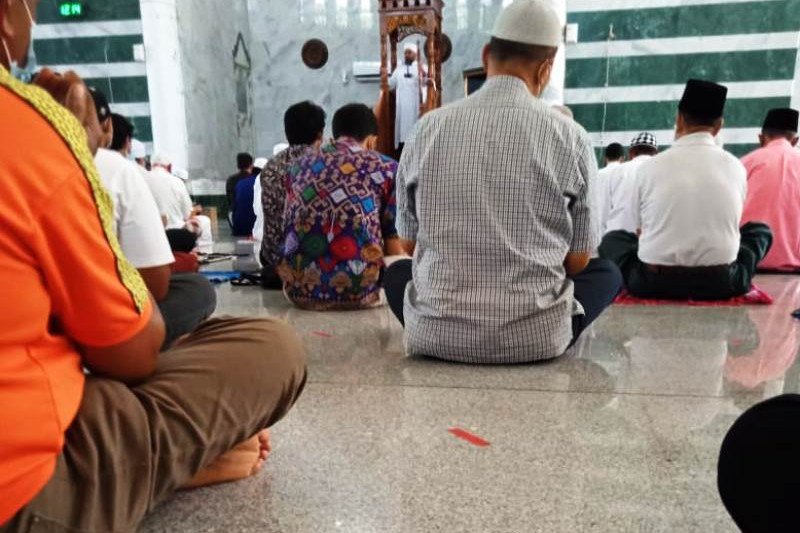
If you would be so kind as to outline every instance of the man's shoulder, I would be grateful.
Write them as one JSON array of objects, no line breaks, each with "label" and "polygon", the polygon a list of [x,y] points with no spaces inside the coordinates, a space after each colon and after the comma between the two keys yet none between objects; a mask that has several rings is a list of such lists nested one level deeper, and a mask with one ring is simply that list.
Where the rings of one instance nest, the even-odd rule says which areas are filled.
[{"label": "man's shoulder", "polygon": [[0,106],[4,119],[0,121],[0,160],[13,161],[19,158],[19,153],[36,153],[37,157],[33,159],[34,165],[42,167],[42,171],[36,180],[26,180],[26,185],[35,188],[44,179],[52,180],[45,186],[50,190],[56,185],[54,181],[63,179],[70,175],[86,175],[82,163],[91,164],[92,159],[83,129],[72,114],[62,107],[46,91],[31,85],[25,85],[10,79],[7,73],[1,73],[0,78]]}]

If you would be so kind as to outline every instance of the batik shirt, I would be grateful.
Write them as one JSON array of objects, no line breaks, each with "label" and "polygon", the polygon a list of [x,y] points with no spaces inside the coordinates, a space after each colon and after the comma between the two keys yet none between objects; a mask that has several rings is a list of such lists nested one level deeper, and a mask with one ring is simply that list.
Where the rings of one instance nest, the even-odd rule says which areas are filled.
[{"label": "batik shirt", "polygon": [[271,159],[264,169],[260,177],[262,188],[261,202],[263,210],[263,239],[260,257],[263,266],[274,270],[281,261],[283,247],[284,227],[283,219],[285,207],[286,193],[286,187],[285,180],[289,169],[298,158],[310,153],[316,153],[314,148],[309,145],[294,145],[281,152]]},{"label": "batik shirt", "polygon": [[365,308],[379,301],[379,281],[383,265],[384,240],[396,237],[395,173],[398,165],[394,160],[363,148],[355,140],[345,138],[323,147],[319,153],[299,158],[289,169],[286,184],[287,189],[283,257],[277,271],[284,282],[287,296],[300,307],[319,310]]}]

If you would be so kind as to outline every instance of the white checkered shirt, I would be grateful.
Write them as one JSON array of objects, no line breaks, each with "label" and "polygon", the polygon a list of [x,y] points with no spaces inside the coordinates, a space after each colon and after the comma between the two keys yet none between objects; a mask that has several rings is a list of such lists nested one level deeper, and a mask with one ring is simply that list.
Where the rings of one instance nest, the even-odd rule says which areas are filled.
[{"label": "white checkered shirt", "polygon": [[591,252],[596,246],[587,199],[588,184],[597,174],[597,164],[589,138],[581,127],[531,96],[525,84],[517,78],[503,76],[490,78],[482,89],[469,98],[424,116],[406,146],[397,177],[398,227],[401,237],[418,242],[413,267],[414,280],[407,289],[404,313],[409,353],[468,363],[521,363],[561,356],[572,340],[571,317],[583,312],[573,297],[573,283],[567,279],[563,264],[569,251]]}]

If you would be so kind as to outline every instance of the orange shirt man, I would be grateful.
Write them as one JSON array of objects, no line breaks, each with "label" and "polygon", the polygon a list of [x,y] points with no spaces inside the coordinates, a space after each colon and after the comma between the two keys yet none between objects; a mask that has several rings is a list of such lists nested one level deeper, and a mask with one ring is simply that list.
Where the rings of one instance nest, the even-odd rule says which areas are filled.
[{"label": "orange shirt man", "polygon": [[[58,107],[43,91],[16,82],[0,67],[0,108],[4,117],[0,122],[0,159],[3,165],[3,178],[0,182],[0,294],[7,303],[0,312],[0,439],[0,525],[37,494],[51,476],[64,442],[64,431],[69,427],[81,403],[84,381],[81,356],[75,344],[105,348],[129,340],[145,328],[154,312],[141,278],[122,256],[110,228],[111,204],[91,163],[91,155],[81,130],[65,109]],[[43,107],[56,124],[51,125],[36,107]]]}]

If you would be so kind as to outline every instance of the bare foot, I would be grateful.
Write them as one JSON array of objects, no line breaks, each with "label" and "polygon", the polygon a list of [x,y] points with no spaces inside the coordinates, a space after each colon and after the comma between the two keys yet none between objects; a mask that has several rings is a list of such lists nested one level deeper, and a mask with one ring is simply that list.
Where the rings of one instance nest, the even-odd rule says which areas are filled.
[{"label": "bare foot", "polygon": [[214,461],[195,476],[195,478],[185,485],[183,489],[190,489],[241,480],[255,475],[261,471],[272,449],[269,430],[263,430],[255,436],[237,446]]}]

